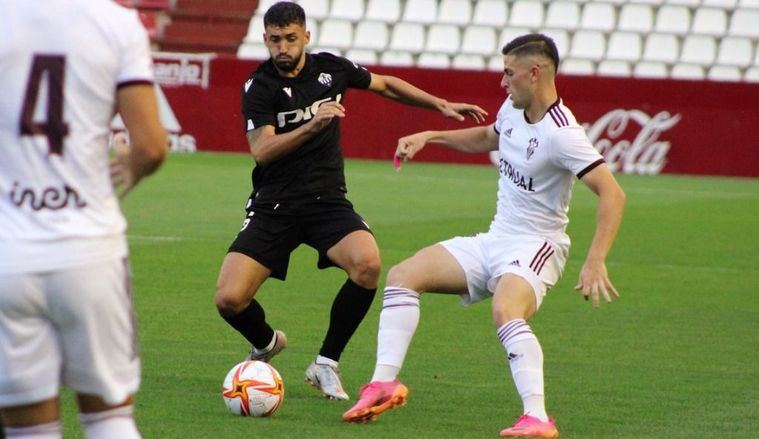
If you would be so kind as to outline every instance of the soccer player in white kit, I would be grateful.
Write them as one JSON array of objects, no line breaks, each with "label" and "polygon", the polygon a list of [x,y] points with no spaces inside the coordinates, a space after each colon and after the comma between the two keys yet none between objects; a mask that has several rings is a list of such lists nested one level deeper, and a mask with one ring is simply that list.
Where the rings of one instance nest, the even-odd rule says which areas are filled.
[{"label": "soccer player in white kit", "polygon": [[597,307],[601,297],[610,302],[617,292],[608,278],[605,261],[621,221],[625,196],[600,154],[593,148],[584,131],[558,96],[554,81],[559,61],[556,46],[550,38],[540,34],[530,34],[516,38],[504,47],[504,76],[501,84],[509,94],[492,126],[449,131],[427,131],[400,138],[396,153],[401,159],[410,160],[428,143],[436,143],[465,152],[500,151],[497,212],[488,232],[471,237],[458,237],[427,247],[392,268],[388,273],[379,325],[376,369],[370,383],[363,387],[358,403],[342,415],[347,422],[364,422],[375,419],[383,411],[405,403],[409,391],[397,378],[419,319],[419,299],[422,292],[460,294],[465,305],[493,296],[492,309],[497,336],[506,351],[516,388],[523,401],[524,413],[513,426],[500,432],[503,437],[558,437],[556,426],[545,410],[543,378],[543,356],[540,344],[526,321],[537,311],[547,291],[559,280],[566,261],[570,242],[565,232],[568,207],[575,178],[580,180],[599,196],[596,231],[576,288]]},{"label": "soccer player in white kit", "polygon": [[[132,399],[140,380],[127,254],[126,225],[117,197],[127,193],[140,179],[156,170],[167,153],[166,133],[160,124],[154,89],[148,39],[136,13],[109,1],[71,0],[46,0],[32,1],[0,0],[0,124],[0,364],[0,411],[7,438],[61,438],[58,393],[61,384],[76,391],[82,427],[88,438],[140,438],[132,414]],[[119,111],[131,136],[131,148],[121,150],[109,160],[108,142],[113,111]]]}]

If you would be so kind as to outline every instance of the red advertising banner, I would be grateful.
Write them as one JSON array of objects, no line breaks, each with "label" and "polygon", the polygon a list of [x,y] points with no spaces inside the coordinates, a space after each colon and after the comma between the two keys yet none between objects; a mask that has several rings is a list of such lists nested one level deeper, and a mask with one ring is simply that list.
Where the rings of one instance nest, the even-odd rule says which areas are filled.
[{"label": "red advertising banner", "polygon": [[[759,177],[759,84],[622,78],[561,76],[557,79],[560,96],[586,129],[589,137],[614,171],[639,174],[671,173]],[[162,119],[171,134],[172,150],[187,152],[198,150],[246,152],[247,148],[240,109],[241,86],[256,66],[257,62],[205,55],[156,53],[154,57]],[[402,105],[364,91],[351,90],[345,97],[346,117],[342,124],[342,147],[346,157],[381,159],[391,160],[399,137],[421,130],[465,128],[476,124],[471,120],[462,123],[445,119],[436,112]],[[493,72],[371,67],[372,72],[400,77],[450,101],[462,101],[478,104],[490,113],[488,123],[492,123],[506,95],[499,85],[501,74]],[[459,153],[440,147],[428,147],[416,160],[487,164],[490,160],[488,156]],[[124,128],[116,117],[113,128]]]}]

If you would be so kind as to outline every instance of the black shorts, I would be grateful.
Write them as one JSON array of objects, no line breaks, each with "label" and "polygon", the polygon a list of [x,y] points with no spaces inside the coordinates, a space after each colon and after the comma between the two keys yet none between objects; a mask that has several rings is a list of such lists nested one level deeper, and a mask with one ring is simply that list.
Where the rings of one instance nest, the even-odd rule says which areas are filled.
[{"label": "black shorts", "polygon": [[303,242],[319,252],[317,267],[321,269],[336,265],[327,256],[327,251],[350,233],[359,230],[371,231],[366,223],[354,210],[351,202],[341,196],[315,198],[304,201],[285,202],[281,203],[255,201],[248,207],[242,229],[227,251],[242,253],[252,258],[272,271],[271,276],[284,281],[286,277],[290,254]]}]

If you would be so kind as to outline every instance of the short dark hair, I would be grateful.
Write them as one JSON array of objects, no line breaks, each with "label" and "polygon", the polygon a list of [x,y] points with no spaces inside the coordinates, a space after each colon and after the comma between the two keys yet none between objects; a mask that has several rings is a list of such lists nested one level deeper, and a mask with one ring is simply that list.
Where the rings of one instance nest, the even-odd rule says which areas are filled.
[{"label": "short dark hair", "polygon": [[267,11],[264,16],[264,27],[271,25],[278,27],[285,27],[294,23],[305,27],[305,12],[301,6],[293,2],[287,1],[281,1],[272,5]]},{"label": "short dark hair", "polygon": [[521,36],[514,39],[503,47],[502,54],[506,55],[510,54],[515,56],[528,55],[543,55],[552,61],[555,70],[557,69],[560,61],[558,51],[554,42],[551,38],[543,34],[534,33]]}]

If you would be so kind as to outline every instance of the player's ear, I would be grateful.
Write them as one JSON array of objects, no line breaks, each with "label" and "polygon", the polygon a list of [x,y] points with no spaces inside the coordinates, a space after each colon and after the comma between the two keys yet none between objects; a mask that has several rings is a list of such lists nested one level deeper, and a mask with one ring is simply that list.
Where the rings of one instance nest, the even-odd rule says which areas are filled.
[{"label": "player's ear", "polygon": [[530,68],[530,78],[531,82],[537,82],[539,79],[541,72],[542,67],[541,65],[536,63],[537,64],[533,64]]},{"label": "player's ear", "polygon": [[310,30],[305,30],[305,43],[306,45],[309,44],[310,40],[310,36],[311,36]]}]

